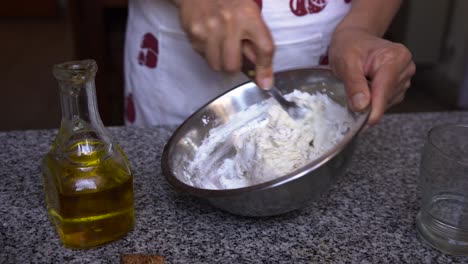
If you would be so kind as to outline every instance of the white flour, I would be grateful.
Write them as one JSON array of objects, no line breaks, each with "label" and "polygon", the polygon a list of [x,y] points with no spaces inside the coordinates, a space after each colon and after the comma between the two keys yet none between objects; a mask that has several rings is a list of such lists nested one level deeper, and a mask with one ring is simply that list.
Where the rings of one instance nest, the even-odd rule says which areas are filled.
[{"label": "white flour", "polygon": [[353,124],[353,119],[346,109],[333,101],[325,94],[317,93],[313,95],[296,90],[286,95],[287,99],[295,101],[299,106],[307,109],[304,118],[294,120],[272,99],[252,106],[234,116],[228,123],[212,129],[207,137],[198,149],[193,161],[188,165],[186,178],[188,184],[205,189],[230,189],[244,187],[268,181],[289,173],[315,159],[338,143]]}]

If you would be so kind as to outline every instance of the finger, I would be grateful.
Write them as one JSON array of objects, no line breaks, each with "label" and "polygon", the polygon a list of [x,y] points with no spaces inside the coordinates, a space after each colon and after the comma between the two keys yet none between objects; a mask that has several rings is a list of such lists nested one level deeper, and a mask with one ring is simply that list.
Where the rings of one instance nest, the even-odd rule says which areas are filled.
[{"label": "finger", "polygon": [[199,42],[192,42],[192,48],[198,53],[203,56],[205,56],[205,50],[206,44]]},{"label": "finger", "polygon": [[254,48],[253,44],[252,44],[248,41],[244,40],[243,42],[242,40],[242,54],[244,54],[251,62],[255,62],[256,61],[256,57]]},{"label": "finger", "polygon": [[400,75],[400,80],[401,82],[405,82],[411,79],[414,75],[416,71],[416,67],[413,61],[411,61],[403,71]]},{"label": "finger", "polygon": [[339,78],[343,81],[348,98],[348,103],[352,111],[361,111],[365,109],[370,103],[370,92],[368,83],[360,58],[353,56],[351,56],[346,59],[346,62],[344,59],[335,65],[335,71]]},{"label": "finger", "polygon": [[393,106],[402,102],[407,91],[411,86],[411,78],[415,71],[415,67],[410,66],[413,63],[409,63],[408,67],[400,74],[399,80],[398,84],[395,89],[386,93],[387,99],[387,103],[386,110]]},{"label": "finger", "polygon": [[194,42],[200,41],[204,42],[206,39],[206,30],[202,22],[194,22],[187,26],[184,25],[185,32],[186,32],[190,40]]},{"label": "finger", "polygon": [[407,80],[404,85],[404,89],[406,93],[406,89],[407,91],[411,86],[411,80]]},{"label": "finger", "polygon": [[[242,58],[241,45],[242,43],[241,36],[238,30],[235,29],[236,25],[230,22],[232,21],[226,21],[226,26],[224,38],[222,48],[222,58],[223,68],[226,72],[233,73],[237,72],[240,70]],[[225,18],[226,20],[230,20],[230,18]]]},{"label": "finger", "polygon": [[210,37],[206,38],[206,44],[204,54],[206,59],[213,70],[217,71],[221,70],[222,61],[221,60],[222,49],[223,37],[223,31],[219,29],[219,22],[215,19],[209,19],[207,23],[207,27],[210,33]]},{"label": "finger", "polygon": [[398,88],[397,88],[395,93],[389,98],[387,100],[387,104],[385,108],[385,112],[386,111],[394,106],[403,102],[407,91],[409,89],[411,85],[411,81],[412,80],[406,79],[399,83]]},{"label": "finger", "polygon": [[406,76],[407,78],[411,78],[416,72],[416,66],[414,62],[415,61],[410,60],[407,64],[402,70],[402,75]]},{"label": "finger", "polygon": [[195,21],[191,23],[184,23],[183,26],[189,38],[192,45],[192,48],[200,54],[204,56],[206,45],[208,31],[204,23],[200,21],[200,19],[196,17],[190,17],[186,19],[189,21]]},{"label": "finger", "polygon": [[264,89],[268,89],[273,86],[274,81],[273,74],[273,68],[272,64],[274,51],[274,45],[272,37],[269,31],[264,22],[260,20],[253,26],[248,29],[247,33],[247,38],[252,45],[255,56],[254,62],[256,66],[256,81],[260,88]]},{"label": "finger", "polygon": [[383,65],[391,64],[395,64],[399,66],[398,69],[400,73],[402,73],[409,69],[413,67],[415,68],[414,62],[412,60],[412,54],[403,44],[395,43],[385,40],[383,46],[373,52],[369,57],[365,66],[365,72],[375,72]]},{"label": "finger", "polygon": [[400,75],[399,80],[399,84],[397,90],[393,93],[396,94],[392,97],[397,97],[398,94],[402,93],[406,93],[406,92],[411,86],[411,77],[414,75],[415,71],[415,67],[413,62],[410,62],[408,66]]},{"label": "finger", "polygon": [[379,67],[372,77],[372,110],[368,123],[372,125],[376,124],[380,120],[388,106],[391,103],[392,95],[399,93],[398,78],[399,73],[399,69],[398,65],[392,64],[384,64]]},{"label": "finger", "polygon": [[410,88],[411,84],[411,78],[406,75],[402,76],[400,76],[398,83],[397,88],[392,91],[394,91],[393,93],[389,93],[389,95],[394,94],[396,95],[397,94],[401,92],[406,92],[406,90]]},{"label": "finger", "polygon": [[221,48],[219,42],[213,39],[207,42],[206,47],[204,54],[207,61],[210,66],[213,70],[217,71],[221,70]]},{"label": "finger", "polygon": [[[415,73],[416,71],[416,67],[413,61],[409,61],[406,66],[401,68],[400,73],[398,78],[398,82],[402,84],[404,84],[408,81],[410,81],[412,77]],[[397,62],[393,62],[396,64],[397,64]],[[400,86],[403,87],[404,87],[404,85]]]},{"label": "finger", "polygon": [[401,103],[404,99],[407,91],[410,87],[411,85],[411,81],[409,80],[407,80],[402,83],[400,83],[398,91],[389,101],[389,106],[387,106],[387,109],[394,105]]},{"label": "finger", "polygon": [[372,83],[372,107],[370,115],[367,123],[371,126],[375,125],[381,118],[383,115],[387,105],[387,100],[386,100],[384,91],[373,87],[375,86]]},{"label": "finger", "polygon": [[405,97],[405,90],[402,91],[394,96],[390,101],[386,108],[386,110],[390,108],[395,105],[399,104],[399,103],[403,102],[403,101]]},{"label": "finger", "polygon": [[414,62],[415,61],[411,61],[410,66],[408,68],[408,75],[410,78],[415,75],[416,71],[416,66]]},{"label": "finger", "polygon": [[206,40],[199,39],[189,35],[189,38],[193,49],[198,53],[203,56],[205,55],[206,45]]}]

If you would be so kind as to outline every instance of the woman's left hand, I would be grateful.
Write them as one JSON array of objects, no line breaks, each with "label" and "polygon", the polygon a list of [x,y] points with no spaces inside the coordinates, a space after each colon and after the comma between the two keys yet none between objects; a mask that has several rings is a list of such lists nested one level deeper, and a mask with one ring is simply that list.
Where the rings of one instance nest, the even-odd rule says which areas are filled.
[{"label": "woman's left hand", "polygon": [[402,101],[404,98],[406,91],[411,86],[411,78],[414,74],[416,70],[416,66],[412,60],[412,56],[409,50],[401,44],[392,42],[373,35],[361,29],[342,29],[335,32],[331,42],[329,51],[330,65],[337,76],[343,80],[351,110],[356,111],[360,111],[366,108],[370,103],[372,108],[368,123],[369,125],[373,125],[377,123],[383,115],[386,109]]}]

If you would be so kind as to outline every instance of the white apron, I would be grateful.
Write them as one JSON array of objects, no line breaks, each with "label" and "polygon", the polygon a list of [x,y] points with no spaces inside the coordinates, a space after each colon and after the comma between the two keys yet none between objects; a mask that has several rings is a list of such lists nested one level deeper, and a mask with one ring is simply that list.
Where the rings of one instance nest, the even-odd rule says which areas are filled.
[{"label": "white apron", "polygon": [[[179,22],[178,10],[170,0],[130,0],[125,45],[125,125],[145,126],[166,125],[177,125],[205,103],[229,89],[245,81],[246,77],[242,73],[231,75],[212,71],[207,63],[192,47]],[[262,15],[272,34],[276,48],[273,63],[275,71],[321,64],[328,64],[327,49],[334,29],[350,9],[350,0],[253,0],[261,7]]]}]

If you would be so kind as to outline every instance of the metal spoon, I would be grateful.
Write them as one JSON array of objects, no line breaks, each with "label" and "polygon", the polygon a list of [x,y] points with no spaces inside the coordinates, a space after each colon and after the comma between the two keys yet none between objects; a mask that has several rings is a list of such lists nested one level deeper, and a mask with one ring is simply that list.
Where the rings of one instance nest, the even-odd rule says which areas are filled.
[{"label": "metal spoon", "polygon": [[[268,89],[262,89],[263,91],[268,92],[293,119],[299,119],[304,117],[304,109],[298,106],[295,102],[287,100],[276,86],[273,86]],[[243,57],[242,71],[247,77],[253,81],[255,81],[256,72],[255,71],[255,65],[248,59],[245,57]]]}]

